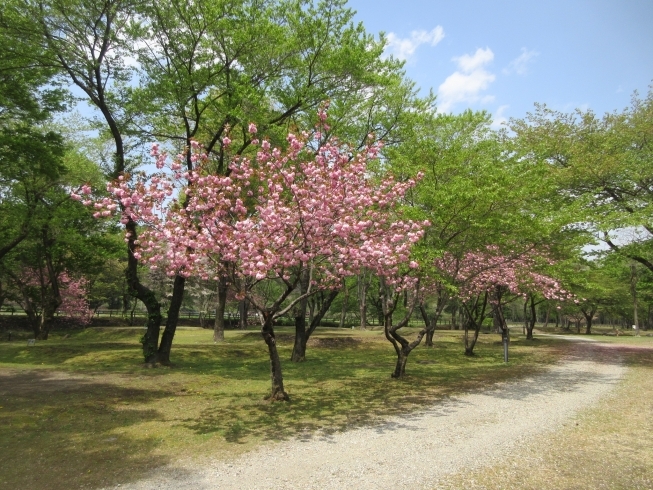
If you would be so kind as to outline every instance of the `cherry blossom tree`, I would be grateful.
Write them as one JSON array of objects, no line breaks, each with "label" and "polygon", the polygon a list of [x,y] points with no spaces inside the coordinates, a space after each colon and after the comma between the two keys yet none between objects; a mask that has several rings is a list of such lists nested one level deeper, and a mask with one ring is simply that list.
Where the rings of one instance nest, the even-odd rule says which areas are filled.
[{"label": "cherry blossom tree", "polygon": [[82,277],[74,278],[66,270],[59,272],[52,269],[44,268],[26,267],[18,274],[8,271],[15,290],[19,293],[11,296],[24,310],[36,338],[44,341],[48,338],[53,322],[56,313],[79,324],[85,325],[91,322],[93,314],[87,299],[88,281]]},{"label": "cherry blossom tree", "polygon": [[[538,271],[543,264],[552,265],[553,261],[547,258],[545,253],[538,252],[532,247],[520,252],[515,251],[503,252],[498,246],[490,245],[483,250],[467,252],[460,259],[446,253],[435,261],[436,268],[458,288],[458,294],[466,314],[465,329],[465,354],[471,356],[489,306],[496,325],[500,328],[504,345],[504,354],[507,361],[507,346],[509,338],[509,331],[503,313],[503,307],[511,298],[524,297],[537,292],[549,300],[564,301],[571,298],[571,294],[563,289],[557,280]],[[474,332],[470,339],[470,326]]]},{"label": "cherry blossom tree", "polygon": [[[220,177],[205,171],[206,158],[197,144],[193,144],[193,158],[197,165],[193,171],[183,171],[182,154],[168,163],[167,155],[154,146],[152,153],[161,172],[148,178],[141,176],[133,180],[124,175],[107,187],[110,196],[94,203],[96,217],[108,216],[122,209],[122,221],[133,220],[145,226],[134,256],[154,268],[163,267],[167,274],[223,280],[238,298],[245,298],[261,314],[263,338],[268,348],[271,365],[271,400],[287,400],[274,331],[274,321],[292,309],[296,304],[320,290],[339,288],[344,277],[355,275],[365,266],[392,283],[403,265],[410,263],[410,247],[421,238],[424,224],[402,219],[397,207],[408,189],[415,185],[415,180],[397,181],[390,175],[375,180],[367,163],[377,157],[381,145],[371,143],[355,156],[349,147],[334,140],[324,141],[319,130],[315,134],[287,135],[288,149],[283,151],[253,137],[258,150],[255,156],[236,156],[231,159],[228,173]],[[276,298],[262,297],[257,288],[266,281],[272,281],[281,288]],[[320,110],[320,128],[327,128],[325,110]],[[74,198],[92,204],[82,196],[90,191],[84,187]],[[256,126],[250,123],[249,134],[256,135]],[[222,143],[228,147],[231,141],[226,137]],[[181,206],[180,195],[186,200]]]},{"label": "cherry blossom tree", "polygon": [[59,278],[60,283],[60,290],[62,301],[58,309],[59,314],[82,325],[86,325],[90,324],[94,312],[90,305],[87,297],[89,286],[89,281],[83,277],[73,278],[65,270]]}]

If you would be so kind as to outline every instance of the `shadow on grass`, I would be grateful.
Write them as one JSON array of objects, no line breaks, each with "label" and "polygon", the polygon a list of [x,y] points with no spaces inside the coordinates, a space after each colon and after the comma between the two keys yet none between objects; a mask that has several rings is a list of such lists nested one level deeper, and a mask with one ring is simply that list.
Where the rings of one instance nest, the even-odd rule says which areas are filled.
[{"label": "shadow on grass", "polygon": [[169,394],[163,391],[125,388],[93,379],[77,377],[66,373],[32,370],[28,371],[0,371],[0,465],[3,469],[0,475],[0,488],[27,488],[57,490],[94,486],[107,486],[137,479],[151,469],[166,463],[166,459],[153,454],[159,442],[145,432],[138,438],[125,436],[122,432],[123,428],[159,419],[156,410],[135,408],[131,405],[152,402]]},{"label": "shadow on grass", "polygon": [[[500,381],[523,375],[531,369],[524,364],[526,358],[532,361],[525,349],[518,346],[514,349],[512,365],[503,365],[502,352],[489,345],[479,345],[477,356],[470,358],[463,356],[462,346],[453,343],[441,344],[434,349],[420,348],[412,353],[407,368],[407,375],[398,381],[389,377],[396,360],[389,344],[381,342],[370,343],[363,350],[357,346],[335,349],[317,349],[307,352],[307,361],[303,363],[283,362],[285,384],[291,398],[289,403],[270,403],[263,400],[264,393],[245,392],[231,403],[216,404],[202,410],[200,417],[183,419],[181,425],[198,434],[218,433],[230,443],[243,444],[252,438],[273,441],[284,440],[293,437],[304,439],[324,436],[347,429],[374,424],[389,416],[409,414],[433,405],[438,400],[453,394],[484,387],[489,381]],[[256,367],[249,365],[247,369],[240,368],[231,373],[231,377],[245,379],[254,376],[264,380],[268,375],[268,363],[262,360]],[[283,345],[280,350],[283,358],[287,359],[291,350]]]},{"label": "shadow on grass", "polygon": [[419,411],[448,395],[481,388],[490,383],[524,375],[555,359],[551,346],[558,344],[544,340],[535,346],[516,342],[511,349],[511,363],[505,366],[495,336],[486,336],[477,346],[477,357],[464,357],[459,333],[436,341],[436,348],[419,347],[410,355],[405,379],[395,380],[389,378],[396,360],[392,347],[379,333],[316,334],[303,363],[289,362],[293,339],[288,328],[278,336],[286,388],[291,397],[290,403],[270,403],[263,400],[269,391],[269,361],[266,347],[258,332],[229,333],[226,343],[213,344],[209,331],[180,332],[171,355],[175,368],[142,369],[139,337],[130,331],[85,331],[65,339],[55,338],[28,348],[24,342],[0,344],[0,363],[21,369],[0,374],[0,467],[11,469],[0,474],[0,488],[42,488],[55,490],[86,486],[109,486],[143,477],[147,470],[165,464],[177,456],[191,456],[218,450],[227,452],[265,440],[322,437],[348,428],[378,423],[382,418]]}]

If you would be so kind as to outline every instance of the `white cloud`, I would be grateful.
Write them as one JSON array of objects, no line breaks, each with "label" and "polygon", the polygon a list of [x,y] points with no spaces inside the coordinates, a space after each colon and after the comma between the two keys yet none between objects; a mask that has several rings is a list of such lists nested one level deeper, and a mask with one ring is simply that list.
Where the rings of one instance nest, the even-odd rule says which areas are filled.
[{"label": "white cloud", "polygon": [[398,59],[403,60],[408,60],[415,52],[418,47],[423,44],[429,44],[435,47],[445,36],[442,26],[438,26],[429,32],[424,30],[412,31],[409,38],[401,38],[392,32],[388,33],[387,38],[386,52]]},{"label": "white cloud", "polygon": [[508,109],[509,105],[500,105],[493,116],[493,120],[491,124],[491,128],[497,130],[502,128],[504,124],[508,122],[508,120],[503,113]]},{"label": "white cloud", "polygon": [[480,101],[484,103],[491,102],[495,98],[490,95],[480,95],[496,79],[495,75],[483,67],[494,59],[494,53],[488,48],[480,48],[472,55],[467,54],[452,59],[458,64],[458,70],[446,78],[444,82],[438,88],[438,112],[449,112],[454,105],[462,102],[471,103]]},{"label": "white cloud", "polygon": [[539,53],[533,50],[528,50],[527,48],[523,47],[520,55],[509,63],[507,68],[503,70],[503,73],[507,75],[508,74],[515,73],[519,75],[525,75],[528,71],[528,65],[533,59],[539,55]]},{"label": "white cloud", "polygon": [[452,59],[457,62],[460,70],[467,73],[475,71],[493,60],[494,56],[493,52],[489,48],[483,49],[479,48],[473,55],[466,54]]}]

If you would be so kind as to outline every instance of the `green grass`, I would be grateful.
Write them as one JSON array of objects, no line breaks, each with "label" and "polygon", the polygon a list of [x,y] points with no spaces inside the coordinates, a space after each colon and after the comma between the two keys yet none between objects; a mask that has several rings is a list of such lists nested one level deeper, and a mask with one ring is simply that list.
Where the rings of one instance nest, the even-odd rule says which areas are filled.
[{"label": "green grass", "polygon": [[529,343],[513,335],[510,364],[504,365],[499,335],[481,335],[475,358],[462,356],[461,332],[437,332],[435,348],[418,347],[410,356],[405,380],[390,379],[395,360],[394,351],[380,331],[318,329],[307,350],[307,361],[299,364],[288,362],[292,345],[292,330],[281,327],[278,335],[286,388],[292,400],[288,403],[269,403],[263,399],[269,390],[269,364],[266,347],[258,332],[227,331],[225,343],[213,344],[210,330],[183,329],[178,332],[172,352],[173,368],[143,368],[138,341],[142,330],[106,328],[81,331],[63,338],[60,334],[29,348],[24,340],[0,344],[0,488],[64,489],[111,485],[141,478],[146,471],[181,458],[232,457],[265,442],[309,434],[317,430],[330,432],[372,422],[378,418],[414,410],[445,396],[531,372],[557,359],[559,342],[547,339]]}]

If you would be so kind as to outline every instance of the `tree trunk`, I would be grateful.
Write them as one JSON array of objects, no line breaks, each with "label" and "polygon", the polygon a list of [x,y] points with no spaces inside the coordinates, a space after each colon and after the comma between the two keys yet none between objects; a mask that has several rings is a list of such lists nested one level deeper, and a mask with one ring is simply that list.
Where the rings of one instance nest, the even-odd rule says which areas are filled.
[{"label": "tree trunk", "polygon": [[586,329],[585,333],[586,335],[590,335],[591,334],[592,322],[592,318],[588,316],[586,316]]},{"label": "tree trunk", "polygon": [[502,330],[501,320],[496,313],[497,312],[492,312],[493,325],[494,333],[500,334]]},{"label": "tree trunk", "polygon": [[416,305],[416,300],[413,300],[404,317],[400,322],[393,326],[393,314],[396,309],[399,298],[399,293],[395,292],[393,288],[387,285],[383,277],[379,277],[379,296],[383,317],[384,335],[392,344],[397,355],[397,360],[395,369],[391,375],[394,378],[402,378],[405,373],[405,368],[408,356],[413,349],[419,345],[426,332],[426,328],[422,329],[414,340],[410,342],[398,333],[398,330],[406,326],[410,319]]},{"label": "tree trunk", "polygon": [[45,305],[45,306],[40,317],[39,327],[39,331],[35,338],[39,340],[47,340],[49,336],[49,332],[51,328],[55,313],[58,306],[54,301],[53,303]]},{"label": "tree trunk", "polygon": [[527,332],[529,321],[527,311],[527,309],[529,301],[529,297],[527,297],[524,302],[523,309],[523,330],[522,334],[527,334]]},{"label": "tree trunk", "polygon": [[433,319],[429,317],[426,308],[421,301],[419,308],[422,318],[424,322],[426,331],[425,340],[425,347],[433,347],[433,339],[434,331],[435,327],[431,325]]},{"label": "tree trunk", "polygon": [[547,308],[545,318],[544,327],[542,328],[547,328],[548,326],[550,314],[550,306],[547,302]]},{"label": "tree trunk", "polygon": [[530,319],[527,325],[527,335],[526,340],[533,340],[533,331],[535,326],[536,320],[536,305],[533,294],[530,297]]},{"label": "tree trunk", "polygon": [[501,329],[501,335],[503,347],[504,355],[504,362],[508,362],[509,333],[509,329],[506,322],[501,304],[502,291],[498,288],[495,292],[495,300],[493,304],[494,315]]},{"label": "tree trunk", "polygon": [[264,322],[261,331],[264,340],[268,347],[271,371],[271,391],[270,395],[267,399],[271,401],[288,401],[289,397],[284,389],[280,358],[277,349],[275,336],[273,328],[273,316],[271,312],[263,312]]},{"label": "tree trunk", "polygon": [[292,362],[301,362],[305,361],[307,339],[306,336],[306,317],[295,316],[295,335],[291,359]]},{"label": "tree trunk", "polygon": [[640,335],[639,329],[638,312],[638,301],[636,288],[638,279],[637,275],[636,266],[632,263],[631,270],[631,292],[633,300],[633,315],[635,335],[638,336]]},{"label": "tree trunk", "polygon": [[408,353],[404,352],[404,349],[399,349],[398,355],[395,369],[391,376],[391,377],[396,378],[402,378],[405,374],[405,369],[408,357]]},{"label": "tree trunk", "polygon": [[349,294],[349,291],[346,284],[346,280],[343,278],[343,286],[344,295],[342,304],[340,320],[340,325],[339,323],[340,328],[344,328],[347,314]]},{"label": "tree trunk", "polygon": [[433,341],[434,333],[435,333],[434,329],[430,329],[426,332],[425,339],[425,346],[428,347],[433,347],[434,345]]},{"label": "tree trunk", "polygon": [[[467,356],[474,356],[474,349],[477,342],[480,330],[480,325],[470,319],[464,322],[464,332],[465,350],[464,354]],[[474,327],[474,331],[473,335],[471,339],[469,337],[469,327],[470,323],[475,323]]]},{"label": "tree trunk", "polygon": [[[306,332],[306,316],[308,304],[308,297],[305,297],[297,304],[295,312],[295,337],[293,349],[291,356],[291,362],[301,362],[305,361],[305,356],[307,339]],[[310,271],[308,268],[304,268],[301,274],[299,283],[300,287],[300,294],[302,295],[306,294],[310,285]]]},{"label": "tree trunk", "polygon": [[128,266],[126,271],[127,283],[131,295],[134,296],[144,304],[147,311],[146,332],[141,339],[145,363],[150,364],[155,364],[158,359],[158,347],[162,317],[160,304],[153,291],[143,285],[138,278],[138,260],[134,257],[136,233],[136,224],[133,220],[129,220],[125,226],[128,234]]},{"label": "tree trunk", "polygon": [[359,303],[360,323],[360,329],[365,331],[367,324],[367,294],[370,284],[370,280],[367,276],[367,273],[364,272],[358,275],[358,299]]},{"label": "tree trunk", "polygon": [[145,335],[140,339],[143,346],[143,354],[145,363],[152,364],[156,363],[158,355],[157,349],[159,340],[162,317],[160,310],[160,305],[153,292],[148,290],[148,294],[142,295],[140,299],[144,304],[147,310],[146,331]]},{"label": "tree trunk", "polygon": [[305,360],[307,343],[312,334],[319,325],[330,307],[333,301],[339,293],[339,290],[332,290],[322,302],[321,306],[311,319],[310,325],[306,328],[305,316],[302,324],[298,316],[295,320],[296,328],[295,342],[293,348],[293,352],[290,360],[296,362],[301,362]]},{"label": "tree trunk", "polygon": [[228,287],[226,278],[221,277],[218,282],[217,300],[214,325],[213,339],[215,343],[224,341],[225,319],[225,313],[227,298]]},{"label": "tree trunk", "polygon": [[186,279],[178,274],[174,279],[173,288],[173,292],[167,315],[166,324],[161,339],[158,351],[158,362],[163,365],[171,366],[170,356],[172,345],[178,322],[180,309],[182,304]]},{"label": "tree trunk", "polygon": [[248,327],[248,322],[249,304],[247,299],[244,299],[239,302],[238,308],[239,310],[239,329],[244,330]]},{"label": "tree trunk", "polygon": [[446,295],[440,291],[438,297],[435,313],[430,318],[428,315],[423,303],[420,303],[420,311],[425,324],[426,331],[425,336],[425,347],[433,347],[433,339],[437,323],[447,302]]}]

